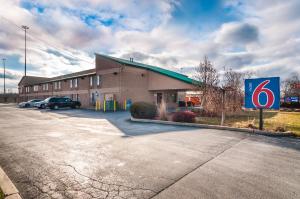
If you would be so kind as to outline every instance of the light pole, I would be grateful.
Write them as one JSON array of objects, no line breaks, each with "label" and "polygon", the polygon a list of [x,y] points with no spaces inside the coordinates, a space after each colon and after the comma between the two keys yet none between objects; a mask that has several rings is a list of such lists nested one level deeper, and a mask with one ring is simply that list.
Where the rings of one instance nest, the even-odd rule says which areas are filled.
[{"label": "light pole", "polygon": [[6,94],[6,84],[5,80],[6,76],[5,65],[5,60],[7,59],[4,58],[2,59],[3,61],[4,75],[4,94]]},{"label": "light pole", "polygon": [[27,26],[23,25],[22,28],[23,28],[25,32],[25,75],[26,77],[26,72],[27,64],[26,63],[27,59],[26,61],[26,56],[27,52],[26,51],[27,51],[27,47],[26,40],[27,39],[26,36],[27,30],[30,28]]}]

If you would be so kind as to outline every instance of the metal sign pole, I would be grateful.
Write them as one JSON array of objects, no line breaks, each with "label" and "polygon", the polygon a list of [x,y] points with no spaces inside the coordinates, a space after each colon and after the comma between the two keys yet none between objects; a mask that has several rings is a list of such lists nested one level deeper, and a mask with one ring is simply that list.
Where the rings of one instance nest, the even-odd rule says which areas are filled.
[{"label": "metal sign pole", "polygon": [[263,130],[263,109],[262,108],[258,109],[260,110],[259,113],[259,130]]}]

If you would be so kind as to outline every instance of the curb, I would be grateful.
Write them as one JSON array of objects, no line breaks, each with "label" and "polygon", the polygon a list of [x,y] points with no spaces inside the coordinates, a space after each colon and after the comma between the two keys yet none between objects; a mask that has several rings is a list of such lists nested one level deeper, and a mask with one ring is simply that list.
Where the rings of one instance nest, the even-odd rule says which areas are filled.
[{"label": "curb", "polygon": [[19,192],[12,182],[0,166],[0,188],[4,194],[4,198],[7,199],[22,199],[20,195],[19,196]]},{"label": "curb", "polygon": [[265,136],[282,137],[292,137],[296,136],[291,132],[281,133],[275,133],[270,131],[266,131],[254,129],[243,128],[227,127],[229,126],[211,125],[202,124],[190,123],[185,123],[169,121],[156,120],[148,119],[139,119],[131,117],[131,121],[135,122],[150,123],[162,124],[169,125],[185,126],[210,129],[226,130],[233,131],[244,132],[252,134],[265,135]]}]

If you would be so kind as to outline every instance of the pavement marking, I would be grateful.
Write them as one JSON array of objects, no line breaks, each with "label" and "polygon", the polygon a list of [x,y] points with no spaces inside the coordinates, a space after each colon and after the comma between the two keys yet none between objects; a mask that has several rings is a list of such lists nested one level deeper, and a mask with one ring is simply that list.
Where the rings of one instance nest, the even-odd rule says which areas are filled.
[{"label": "pavement marking", "polygon": [[175,184],[182,179],[195,171],[209,162],[213,160],[224,153],[225,152],[230,149],[237,145],[241,142],[248,138],[250,136],[247,136],[242,139],[238,141],[234,144],[228,147],[216,155],[210,158],[204,162],[198,165],[190,171],[186,173],[180,177],[174,180],[175,181],[171,183],[156,193],[151,197],[150,198],[150,199],[155,197],[170,187]]}]

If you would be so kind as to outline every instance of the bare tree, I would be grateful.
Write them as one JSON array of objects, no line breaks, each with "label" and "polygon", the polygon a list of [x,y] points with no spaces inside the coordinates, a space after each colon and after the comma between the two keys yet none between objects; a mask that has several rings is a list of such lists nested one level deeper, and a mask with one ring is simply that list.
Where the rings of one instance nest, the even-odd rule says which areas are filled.
[{"label": "bare tree", "polygon": [[300,84],[300,78],[298,73],[292,73],[288,78],[284,80],[282,86],[283,86],[282,91],[284,97],[291,96],[300,96],[300,88],[296,85]]},{"label": "bare tree", "polygon": [[210,104],[214,97],[213,95],[216,88],[219,82],[219,76],[217,70],[213,65],[211,61],[210,62],[206,55],[203,60],[195,69],[195,75],[194,77],[196,81],[195,80],[195,85],[200,89],[198,90],[202,91],[201,100],[201,106],[204,107],[209,103]]},{"label": "bare tree", "polygon": [[224,68],[223,84],[222,87],[225,91],[226,92],[225,101],[225,109],[230,112],[234,112],[239,111],[241,110],[244,96],[244,89],[243,91],[244,85],[244,80],[253,76],[253,72],[240,72],[232,70],[231,68],[227,69]]}]

